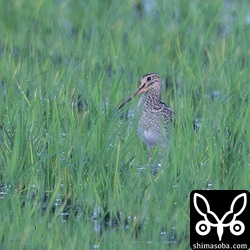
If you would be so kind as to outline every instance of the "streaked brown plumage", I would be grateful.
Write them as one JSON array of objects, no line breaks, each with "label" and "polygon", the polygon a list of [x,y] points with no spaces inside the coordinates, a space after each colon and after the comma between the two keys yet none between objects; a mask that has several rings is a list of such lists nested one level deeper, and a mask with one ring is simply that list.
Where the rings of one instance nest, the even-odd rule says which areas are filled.
[{"label": "streaked brown plumage", "polygon": [[[161,88],[162,82],[159,75],[155,73],[151,73],[142,76],[139,86],[134,95],[135,98],[138,94],[142,94],[142,95],[134,111],[140,115],[137,130],[137,132],[141,139],[151,148],[157,146],[165,147],[169,139],[169,129],[173,121],[174,113],[172,109],[164,103],[161,99]],[[119,109],[132,99],[128,98],[124,103],[120,105]]]}]

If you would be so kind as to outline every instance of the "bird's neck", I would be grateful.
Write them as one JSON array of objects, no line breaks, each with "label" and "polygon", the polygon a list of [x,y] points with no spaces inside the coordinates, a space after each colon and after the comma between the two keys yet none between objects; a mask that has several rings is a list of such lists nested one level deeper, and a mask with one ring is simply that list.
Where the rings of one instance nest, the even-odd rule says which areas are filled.
[{"label": "bird's neck", "polygon": [[159,89],[151,89],[145,94],[146,96],[146,102],[150,105],[154,105],[158,104],[161,100],[161,90]]},{"label": "bird's neck", "polygon": [[161,98],[161,90],[153,89],[151,89],[151,90],[146,93],[145,93],[141,96],[139,101],[134,111],[137,112],[141,107],[145,105],[146,109],[159,109],[160,107],[159,102],[160,104]]}]

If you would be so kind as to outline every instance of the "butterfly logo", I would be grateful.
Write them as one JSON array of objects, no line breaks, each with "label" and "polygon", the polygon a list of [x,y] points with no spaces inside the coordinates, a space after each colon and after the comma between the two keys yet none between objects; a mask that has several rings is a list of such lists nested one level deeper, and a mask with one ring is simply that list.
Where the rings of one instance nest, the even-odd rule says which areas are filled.
[{"label": "butterfly logo", "polygon": [[[242,221],[236,219],[244,210],[246,207],[247,201],[247,197],[246,193],[243,193],[235,197],[232,202],[230,208],[230,210],[224,214],[222,218],[220,220],[218,217],[214,212],[210,210],[210,206],[207,200],[203,195],[196,193],[195,192],[193,199],[194,206],[197,212],[202,216],[203,216],[204,220],[201,220],[196,224],[195,229],[198,234],[202,236],[203,236],[207,235],[210,231],[212,226],[213,227],[217,228],[217,233],[219,240],[220,241],[221,241],[224,231],[224,227],[229,227],[232,234],[236,236],[243,234],[245,230],[245,226]],[[205,202],[206,212],[203,212],[199,207],[197,202],[200,198],[204,205]],[[239,211],[233,211],[236,210],[235,205],[241,199],[243,199],[243,204]],[[234,218],[228,223],[224,223],[226,218],[230,215]],[[213,222],[209,221],[209,217],[210,219],[212,218],[216,220]]]}]

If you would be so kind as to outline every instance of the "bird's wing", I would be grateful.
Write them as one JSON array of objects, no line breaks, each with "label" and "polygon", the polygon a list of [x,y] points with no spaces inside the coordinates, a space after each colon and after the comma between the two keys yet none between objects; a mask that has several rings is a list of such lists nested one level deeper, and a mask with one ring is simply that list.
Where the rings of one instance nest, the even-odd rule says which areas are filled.
[{"label": "bird's wing", "polygon": [[162,117],[165,122],[166,120],[166,124],[170,124],[168,123],[172,124],[174,119],[174,111],[168,106],[163,102],[161,102],[162,106]]}]

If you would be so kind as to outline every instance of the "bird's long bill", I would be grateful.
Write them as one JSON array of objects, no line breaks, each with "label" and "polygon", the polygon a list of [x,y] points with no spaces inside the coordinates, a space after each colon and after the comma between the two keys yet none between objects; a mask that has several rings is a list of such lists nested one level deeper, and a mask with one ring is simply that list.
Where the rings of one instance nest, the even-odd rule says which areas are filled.
[{"label": "bird's long bill", "polygon": [[142,90],[140,86],[139,87],[134,94],[134,97],[136,97],[141,91]]},{"label": "bird's long bill", "polygon": [[135,97],[139,94],[141,93],[145,93],[146,91],[146,89],[145,84],[140,84],[140,85],[134,94],[134,98]]},{"label": "bird's long bill", "polygon": [[118,108],[119,111],[123,106],[126,106],[124,105],[131,101],[132,97],[131,96],[129,97],[124,101],[123,102]]}]

